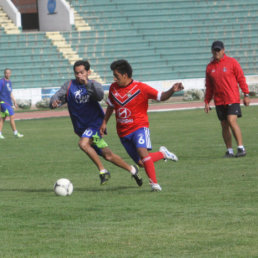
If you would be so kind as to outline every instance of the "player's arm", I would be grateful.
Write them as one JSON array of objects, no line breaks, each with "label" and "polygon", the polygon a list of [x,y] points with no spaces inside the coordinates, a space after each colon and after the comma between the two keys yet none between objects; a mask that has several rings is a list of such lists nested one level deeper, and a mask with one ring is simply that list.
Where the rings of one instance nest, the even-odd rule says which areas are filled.
[{"label": "player's arm", "polygon": [[52,96],[50,100],[50,108],[53,109],[58,107],[66,103],[66,96],[70,81],[69,83],[69,81],[67,82]]},{"label": "player's arm", "polygon": [[182,83],[175,83],[168,91],[162,92],[160,99],[160,101],[164,101],[168,99],[176,92],[183,90],[184,88]]},{"label": "player's arm", "polygon": [[106,110],[104,118],[101,126],[100,129],[101,136],[103,136],[104,135],[106,131],[106,127],[109,120],[113,112],[114,108],[112,106],[108,105]]},{"label": "player's arm", "polygon": [[210,105],[211,104],[209,104],[212,98],[214,93],[213,94],[213,90],[212,83],[208,74],[207,69],[206,70],[205,87],[206,88],[205,93],[204,99],[205,105],[204,110],[207,114],[211,110]]},{"label": "player's arm", "polygon": [[235,60],[234,68],[234,72],[236,77],[237,83],[238,81],[239,86],[244,94],[244,97],[243,102],[245,106],[249,106],[250,103],[249,92],[248,86],[246,82],[246,77],[245,79],[244,73],[239,63]]},{"label": "player's arm", "polygon": [[10,96],[12,101],[13,105],[17,108],[16,98],[15,100],[13,93],[11,92]]},{"label": "player's arm", "polygon": [[95,81],[94,81],[92,82],[91,82],[87,84],[86,83],[86,88],[90,97],[96,101],[101,101],[103,99],[104,95],[104,91],[101,84]]}]

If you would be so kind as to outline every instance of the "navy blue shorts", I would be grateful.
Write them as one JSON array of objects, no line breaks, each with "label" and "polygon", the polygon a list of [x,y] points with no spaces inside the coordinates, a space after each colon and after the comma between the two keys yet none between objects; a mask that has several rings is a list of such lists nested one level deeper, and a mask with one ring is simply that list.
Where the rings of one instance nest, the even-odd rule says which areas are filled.
[{"label": "navy blue shorts", "polygon": [[14,111],[12,107],[8,104],[2,101],[1,103],[0,101],[1,109],[1,117],[4,118],[8,116],[10,116],[14,115]]},{"label": "navy blue shorts", "polygon": [[140,159],[141,159],[138,153],[137,148],[145,148],[149,150],[151,150],[152,149],[150,137],[150,133],[149,128],[139,128],[139,129],[132,133],[124,137],[121,137],[120,140],[130,157],[133,159],[136,164],[137,164]]},{"label": "navy blue shorts", "polygon": [[104,139],[100,136],[100,131],[92,128],[87,128],[83,133],[81,132],[76,132],[79,137],[85,138],[89,138],[93,140],[92,146],[98,154],[98,155],[102,156],[102,149],[108,147],[108,145]]}]

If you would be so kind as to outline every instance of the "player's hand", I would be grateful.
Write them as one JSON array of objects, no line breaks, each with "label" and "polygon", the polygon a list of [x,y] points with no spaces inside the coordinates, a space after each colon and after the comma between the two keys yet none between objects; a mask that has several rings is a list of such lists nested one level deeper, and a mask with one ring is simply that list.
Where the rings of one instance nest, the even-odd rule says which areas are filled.
[{"label": "player's hand", "polygon": [[84,74],[80,74],[75,78],[77,78],[80,84],[86,85],[88,83],[88,79],[86,75]]},{"label": "player's hand", "polygon": [[57,108],[61,103],[61,101],[59,100],[54,100],[52,103],[52,107],[55,108]]},{"label": "player's hand", "polygon": [[250,98],[247,96],[245,96],[243,100],[243,102],[245,106],[249,106],[250,102]]},{"label": "player's hand", "polygon": [[204,111],[207,113],[209,113],[209,112],[211,109],[209,105],[210,104],[205,103]]},{"label": "player's hand", "polygon": [[108,134],[106,132],[106,123],[104,119],[103,122],[100,128],[100,133],[102,138],[104,135],[104,134]]},{"label": "player's hand", "polygon": [[184,88],[182,83],[175,83],[172,88],[173,88],[174,93],[175,92],[183,90]]}]

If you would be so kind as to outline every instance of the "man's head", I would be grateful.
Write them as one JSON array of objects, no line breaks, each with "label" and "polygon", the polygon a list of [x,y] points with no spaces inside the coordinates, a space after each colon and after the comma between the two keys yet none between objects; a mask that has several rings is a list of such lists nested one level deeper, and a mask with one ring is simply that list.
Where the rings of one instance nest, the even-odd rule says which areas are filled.
[{"label": "man's head", "polygon": [[213,56],[214,59],[218,61],[223,57],[225,52],[224,47],[224,45],[222,41],[214,41],[212,44],[211,49]]},{"label": "man's head", "polygon": [[116,60],[118,61],[114,61],[110,66],[110,67],[113,72],[114,79],[118,84],[120,87],[124,87],[128,85],[131,82],[132,74],[133,71],[131,65],[125,60]]},{"label": "man's head", "polygon": [[4,71],[4,76],[6,80],[9,80],[11,76],[11,70],[8,68],[7,67]]},{"label": "man's head", "polygon": [[75,62],[73,68],[76,80],[81,84],[86,84],[88,80],[88,76],[90,75],[90,65],[88,61],[82,60],[80,60]]}]

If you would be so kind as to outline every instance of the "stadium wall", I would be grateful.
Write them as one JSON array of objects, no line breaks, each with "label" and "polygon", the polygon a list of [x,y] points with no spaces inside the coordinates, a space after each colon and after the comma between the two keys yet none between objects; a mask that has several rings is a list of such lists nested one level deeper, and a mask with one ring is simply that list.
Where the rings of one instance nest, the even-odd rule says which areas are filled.
[{"label": "stadium wall", "polygon": [[74,25],[74,15],[72,10],[67,2],[63,0],[58,0],[54,1],[48,0],[38,0],[39,27],[40,31],[69,31],[71,30],[73,25]]},{"label": "stadium wall", "polygon": [[[51,97],[59,88],[57,87],[53,87],[49,88],[38,88],[18,89],[14,89],[13,91],[16,98],[16,99],[25,100],[31,100],[32,105],[34,105],[39,101],[45,98]],[[158,90],[164,91],[169,89],[174,83],[178,82],[182,82],[184,86],[185,90],[185,91],[193,89],[197,89],[204,90],[205,86],[205,79],[203,78],[199,78],[197,79],[170,80],[158,81],[149,81],[145,82],[154,88]],[[249,86],[250,90],[252,90],[252,85],[256,85],[257,88],[258,84],[258,75],[253,75],[255,76],[246,76],[247,82]],[[106,93],[107,92],[108,92],[110,84],[104,84],[103,87]]]}]

